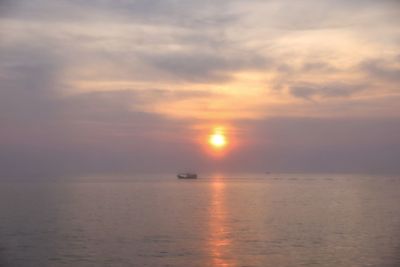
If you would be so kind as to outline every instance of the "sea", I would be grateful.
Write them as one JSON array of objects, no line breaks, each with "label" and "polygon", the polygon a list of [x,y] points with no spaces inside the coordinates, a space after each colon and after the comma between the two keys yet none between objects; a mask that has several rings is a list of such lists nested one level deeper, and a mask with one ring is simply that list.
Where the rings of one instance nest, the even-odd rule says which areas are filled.
[{"label": "sea", "polygon": [[231,267],[296,267],[300,266],[351,267],[361,266],[392,267],[400,266],[400,176],[387,175],[333,174],[279,174],[269,173],[247,174],[199,174],[199,179],[181,180],[176,178],[176,174],[94,175],[48,179],[33,179],[5,180],[0,182],[0,266],[44,267],[71,266],[112,266]]}]

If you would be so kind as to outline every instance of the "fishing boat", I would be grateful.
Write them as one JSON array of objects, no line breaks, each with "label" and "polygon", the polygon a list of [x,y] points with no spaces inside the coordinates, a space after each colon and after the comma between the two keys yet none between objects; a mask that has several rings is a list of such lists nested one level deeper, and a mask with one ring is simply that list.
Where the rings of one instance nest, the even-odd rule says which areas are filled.
[{"label": "fishing boat", "polygon": [[180,179],[195,179],[199,178],[197,176],[197,174],[193,173],[179,173],[178,175],[177,173],[177,178]]}]

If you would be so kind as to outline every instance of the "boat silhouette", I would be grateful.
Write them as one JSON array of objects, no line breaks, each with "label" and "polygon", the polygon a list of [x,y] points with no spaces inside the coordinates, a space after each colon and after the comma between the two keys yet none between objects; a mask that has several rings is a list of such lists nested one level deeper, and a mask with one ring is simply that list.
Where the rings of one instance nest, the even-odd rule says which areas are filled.
[{"label": "boat silhouette", "polygon": [[179,173],[178,175],[177,173],[177,178],[180,179],[196,179],[198,178],[197,174],[193,173]]}]

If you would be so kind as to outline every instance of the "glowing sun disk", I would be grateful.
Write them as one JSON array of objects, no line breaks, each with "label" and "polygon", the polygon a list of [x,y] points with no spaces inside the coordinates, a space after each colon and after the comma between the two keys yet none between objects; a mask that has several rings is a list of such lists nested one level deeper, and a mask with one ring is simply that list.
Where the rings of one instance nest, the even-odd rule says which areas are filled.
[{"label": "glowing sun disk", "polygon": [[209,138],[209,142],[212,146],[216,148],[220,148],[224,147],[227,143],[226,138],[223,134],[217,133],[213,133]]}]

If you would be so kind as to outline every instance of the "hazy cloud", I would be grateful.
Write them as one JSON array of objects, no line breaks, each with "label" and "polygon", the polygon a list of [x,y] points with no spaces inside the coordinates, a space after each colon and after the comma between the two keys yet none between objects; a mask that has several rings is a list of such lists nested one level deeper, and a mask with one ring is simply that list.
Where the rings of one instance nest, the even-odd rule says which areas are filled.
[{"label": "hazy cloud", "polygon": [[348,97],[353,95],[359,92],[367,89],[365,85],[356,84],[356,85],[345,84],[337,83],[330,83],[332,84],[318,85],[309,84],[299,85],[295,85],[290,88],[290,92],[293,96],[309,100],[315,97],[327,98],[336,97]]},{"label": "hazy cloud", "polygon": [[391,60],[385,59],[380,59],[368,60],[362,63],[360,67],[369,77],[373,77],[382,80],[390,82],[400,82],[400,61],[399,57],[395,57],[395,58]]},{"label": "hazy cloud", "polygon": [[199,51],[189,51],[191,52],[159,54],[155,53],[147,55],[144,55],[144,61],[154,65],[152,66],[175,76],[179,80],[186,80],[196,82],[213,82],[218,81],[222,82],[230,79],[231,74],[236,70],[247,69],[260,69],[266,66],[264,58],[249,54],[244,54],[240,55],[227,52],[223,54],[211,53],[207,53]]}]

